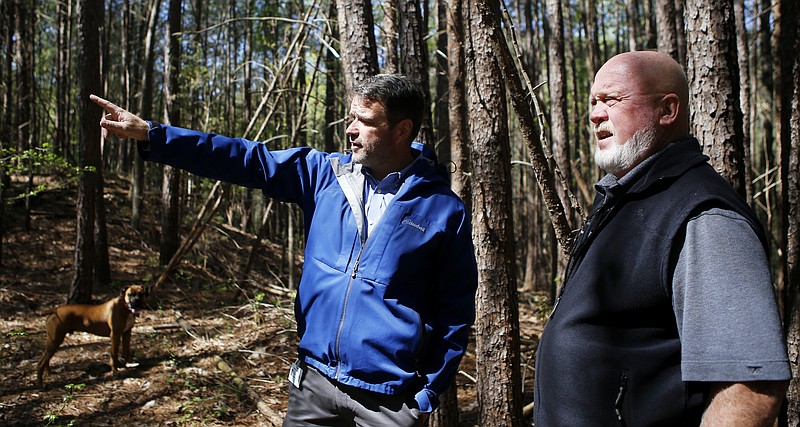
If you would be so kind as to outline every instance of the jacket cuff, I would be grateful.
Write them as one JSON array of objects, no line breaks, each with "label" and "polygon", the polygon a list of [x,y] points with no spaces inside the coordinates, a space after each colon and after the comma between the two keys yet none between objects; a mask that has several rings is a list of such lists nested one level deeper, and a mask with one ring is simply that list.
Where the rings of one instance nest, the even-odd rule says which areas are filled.
[{"label": "jacket cuff", "polygon": [[148,135],[148,141],[137,141],[138,151],[141,157],[146,160],[148,159],[150,152],[151,141],[158,140],[165,140],[165,131],[160,123],[148,121],[147,122],[149,126]]},{"label": "jacket cuff", "polygon": [[434,411],[439,405],[439,400],[437,394],[426,388],[424,388],[415,395],[415,401],[417,402],[419,409],[421,413],[430,413]]}]

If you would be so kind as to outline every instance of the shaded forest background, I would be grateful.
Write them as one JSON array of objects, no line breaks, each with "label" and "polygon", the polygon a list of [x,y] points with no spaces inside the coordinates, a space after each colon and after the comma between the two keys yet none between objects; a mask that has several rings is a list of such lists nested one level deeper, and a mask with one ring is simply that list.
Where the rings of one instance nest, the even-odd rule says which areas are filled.
[{"label": "shaded forest background", "polygon": [[[797,369],[800,319],[796,300],[800,281],[798,262],[799,90],[798,2],[781,0],[617,0],[471,0],[368,0],[221,1],[209,0],[0,0],[0,40],[0,268],[19,269],[20,245],[12,252],[2,243],[37,228],[31,222],[39,210],[74,209],[74,257],[61,301],[86,301],[129,278],[113,268],[108,254],[118,250],[119,237],[109,232],[107,182],[121,178],[125,184],[125,223],[150,240],[159,256],[142,260],[148,282],[167,292],[186,285],[179,280],[181,268],[196,264],[206,230],[226,228],[251,236],[247,249],[217,279],[251,297],[267,278],[254,272],[259,247],[270,245],[277,266],[271,270],[275,286],[291,294],[300,274],[294,263],[303,253],[303,220],[295,207],[266,199],[258,192],[220,184],[166,167],[142,164],[133,141],[102,141],[98,125],[101,111],[87,100],[94,92],[154,121],[264,142],[271,150],[306,144],[325,151],[343,151],[347,86],[375,72],[401,72],[421,81],[428,90],[430,108],[420,137],[451,165],[453,187],[473,209],[474,237],[480,268],[479,318],[475,328],[476,401],[479,425],[521,425],[530,409],[520,349],[539,332],[520,328],[520,306],[537,299],[546,306],[556,292],[571,231],[579,228],[598,176],[588,124],[588,91],[595,72],[609,56],[629,50],[658,49],[673,55],[687,70],[692,88],[692,128],[714,165],[754,207],[769,234],[776,292],[783,312],[793,369]],[[800,420],[800,395],[793,381],[781,422],[796,426]],[[431,425],[457,425],[459,408],[456,399],[446,401]],[[68,207],[36,204],[55,193],[75,195]]]}]

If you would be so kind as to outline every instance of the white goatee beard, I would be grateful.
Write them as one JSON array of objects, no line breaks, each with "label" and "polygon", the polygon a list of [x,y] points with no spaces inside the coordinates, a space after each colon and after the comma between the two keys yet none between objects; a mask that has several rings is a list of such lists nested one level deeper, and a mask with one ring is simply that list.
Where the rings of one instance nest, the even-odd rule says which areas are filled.
[{"label": "white goatee beard", "polygon": [[626,171],[630,169],[642,160],[647,151],[652,147],[658,136],[658,127],[651,125],[639,130],[623,144],[615,143],[611,146],[603,150],[597,149],[595,152],[595,159],[596,165],[607,173],[612,174],[622,171]]}]

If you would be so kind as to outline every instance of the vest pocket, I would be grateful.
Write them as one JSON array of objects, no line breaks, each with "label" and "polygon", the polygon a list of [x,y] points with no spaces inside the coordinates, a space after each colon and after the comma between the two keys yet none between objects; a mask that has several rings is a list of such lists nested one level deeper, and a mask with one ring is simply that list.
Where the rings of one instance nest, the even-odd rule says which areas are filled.
[{"label": "vest pocket", "polygon": [[628,373],[624,371],[620,373],[619,382],[619,387],[617,396],[615,400],[615,407],[616,415],[619,421],[620,421],[620,425],[625,426],[625,420],[623,416],[623,406],[628,386]]}]

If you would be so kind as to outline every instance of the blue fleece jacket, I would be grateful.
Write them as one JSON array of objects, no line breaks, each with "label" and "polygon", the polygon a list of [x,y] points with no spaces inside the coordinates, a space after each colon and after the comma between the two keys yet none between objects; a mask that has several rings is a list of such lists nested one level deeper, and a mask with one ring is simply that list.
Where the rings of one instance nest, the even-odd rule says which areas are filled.
[{"label": "blue fleece jacket", "polygon": [[444,392],[454,378],[468,342],[469,327],[474,323],[477,270],[471,236],[470,218],[459,198],[450,189],[448,183],[437,171],[434,155],[420,144],[412,145],[427,161],[415,161],[402,186],[367,239],[363,199],[365,177],[359,164],[352,163],[350,155],[325,153],[305,147],[270,152],[264,144],[169,126],[157,126],[149,132],[150,144],[140,152],[146,160],[167,164],[199,175],[261,190],[269,197],[298,204],[304,212],[306,238],[305,263],[295,305],[300,340],[299,355],[303,361],[340,383],[385,394],[412,393],[424,413],[438,406],[438,395]]}]

